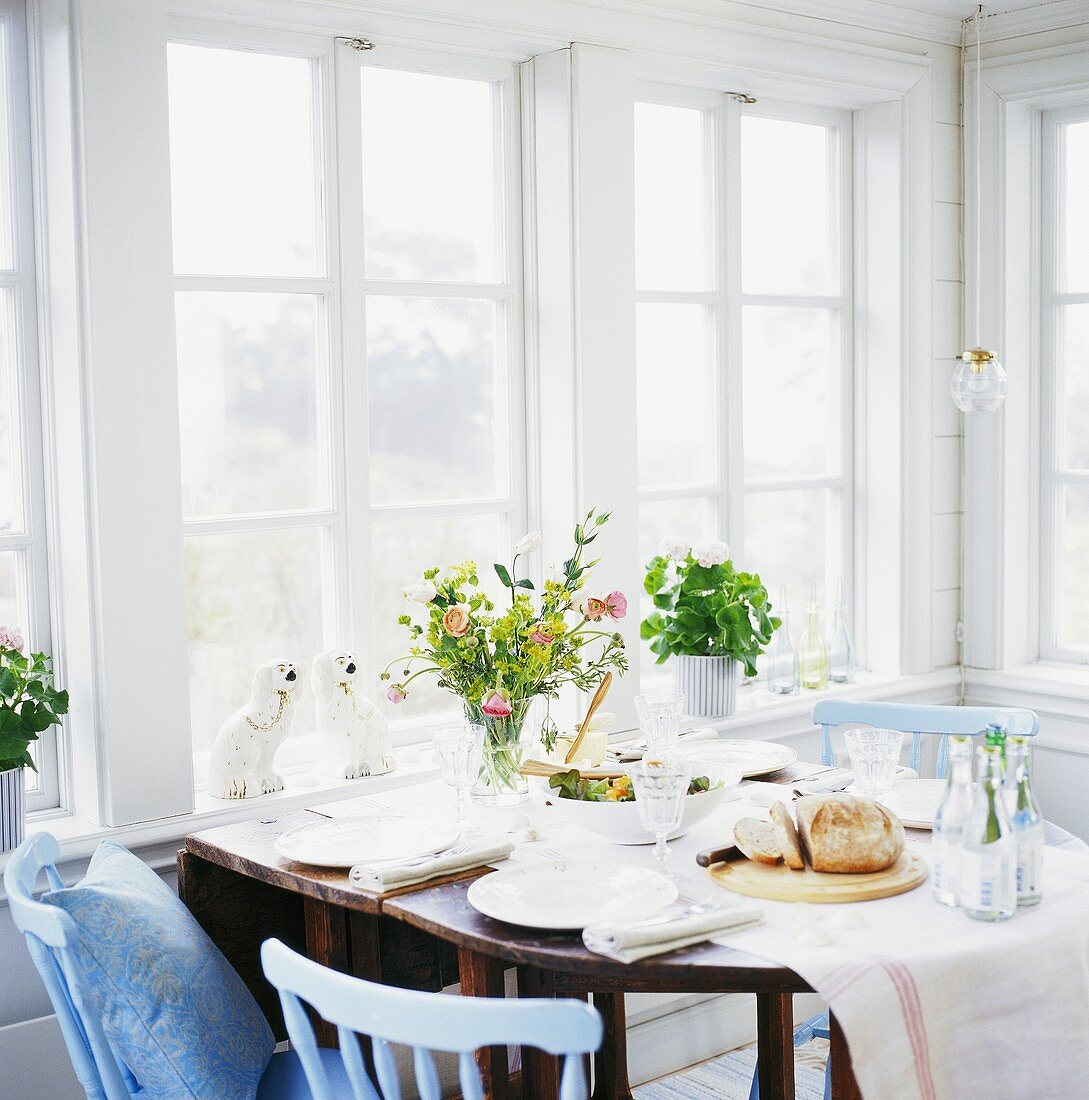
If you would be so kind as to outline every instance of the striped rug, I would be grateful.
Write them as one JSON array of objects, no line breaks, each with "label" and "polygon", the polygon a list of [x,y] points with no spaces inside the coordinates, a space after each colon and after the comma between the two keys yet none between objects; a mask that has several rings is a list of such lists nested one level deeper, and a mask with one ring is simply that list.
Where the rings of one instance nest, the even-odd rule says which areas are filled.
[{"label": "striped rug", "polygon": [[[756,1049],[754,1045],[718,1057],[667,1077],[650,1082],[633,1090],[636,1100],[743,1100],[748,1099],[756,1058]],[[827,1041],[815,1040],[802,1047],[796,1054],[796,1100],[824,1100],[824,1064],[827,1053]]]}]

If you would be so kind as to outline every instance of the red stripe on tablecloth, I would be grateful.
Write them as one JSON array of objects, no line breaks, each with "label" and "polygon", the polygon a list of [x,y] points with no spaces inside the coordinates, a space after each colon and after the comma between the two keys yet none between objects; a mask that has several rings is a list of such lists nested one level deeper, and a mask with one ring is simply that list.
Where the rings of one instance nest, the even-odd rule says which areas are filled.
[{"label": "red stripe on tablecloth", "polygon": [[922,1100],[936,1100],[936,1092],[930,1068],[927,1037],[921,1004],[914,978],[903,964],[891,959],[876,959],[877,963],[886,971],[893,983],[897,993],[907,1028],[915,1066],[916,1075]]},{"label": "red stripe on tablecloth", "polygon": [[829,1003],[873,967],[872,963],[853,962],[845,964],[830,973],[827,981],[822,981],[819,992],[823,999]]}]

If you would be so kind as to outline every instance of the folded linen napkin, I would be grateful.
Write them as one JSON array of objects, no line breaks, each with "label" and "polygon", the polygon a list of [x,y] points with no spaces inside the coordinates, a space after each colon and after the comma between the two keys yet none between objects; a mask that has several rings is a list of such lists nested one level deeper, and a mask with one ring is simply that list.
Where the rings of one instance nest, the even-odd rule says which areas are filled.
[{"label": "folded linen napkin", "polygon": [[738,931],[760,923],[764,918],[757,908],[729,906],[694,914],[659,918],[633,924],[619,924],[588,926],[583,933],[583,944],[593,952],[627,963],[704,942],[716,936]]},{"label": "folded linen napkin", "polygon": [[508,840],[498,841],[482,839],[455,853],[441,853],[425,859],[383,864],[358,864],[349,870],[349,880],[355,888],[376,893],[383,893],[424,882],[434,878],[498,862],[508,858],[514,847]]}]

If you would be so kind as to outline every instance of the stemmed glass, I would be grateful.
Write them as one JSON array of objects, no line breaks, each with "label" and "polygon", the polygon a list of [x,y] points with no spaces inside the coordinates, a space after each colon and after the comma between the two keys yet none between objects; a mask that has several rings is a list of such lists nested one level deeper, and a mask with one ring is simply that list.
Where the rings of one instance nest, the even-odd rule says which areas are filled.
[{"label": "stemmed glass", "polygon": [[452,787],[456,793],[457,824],[460,832],[463,828],[471,778],[471,765],[475,739],[473,729],[466,723],[442,726],[434,732],[433,741],[443,782]]},{"label": "stemmed glass", "polygon": [[655,858],[659,872],[668,874],[669,851],[666,839],[680,824],[691,775],[691,762],[667,757],[645,758],[633,766],[631,771],[636,803],[642,825],[655,836]]},{"label": "stemmed glass", "polygon": [[636,695],[635,701],[640,727],[644,735],[648,754],[659,754],[667,752],[674,747],[678,739],[680,719],[684,709],[685,697],[682,693],[653,692]]}]

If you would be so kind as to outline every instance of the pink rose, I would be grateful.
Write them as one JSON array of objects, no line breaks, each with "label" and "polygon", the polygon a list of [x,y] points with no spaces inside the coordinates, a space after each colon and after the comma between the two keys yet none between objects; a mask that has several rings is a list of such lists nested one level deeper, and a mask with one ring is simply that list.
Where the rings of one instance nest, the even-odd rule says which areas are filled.
[{"label": "pink rose", "polygon": [[545,623],[541,622],[536,622],[532,627],[528,639],[532,643],[543,646],[550,646],[555,640],[554,636]]},{"label": "pink rose", "polygon": [[394,704],[399,704],[407,698],[407,694],[404,690],[402,686],[394,684],[387,689],[386,696],[389,701]]},{"label": "pink rose", "polygon": [[601,619],[609,612],[605,601],[596,597],[587,597],[580,606],[579,609],[586,619],[595,622]]},{"label": "pink rose", "polygon": [[605,602],[607,613],[612,619],[617,620],[624,618],[626,614],[628,605],[627,599],[623,593],[617,590],[612,592],[605,598]]},{"label": "pink rose", "polygon": [[460,638],[467,634],[471,625],[468,609],[461,605],[452,605],[444,613],[442,623],[444,629],[451,637]]},{"label": "pink rose", "polygon": [[490,717],[505,718],[512,713],[511,703],[497,690],[491,693],[483,702],[481,709],[484,714]]},{"label": "pink rose", "polygon": [[25,641],[18,627],[7,625],[0,625],[0,649],[7,649],[21,652],[25,644]]}]

